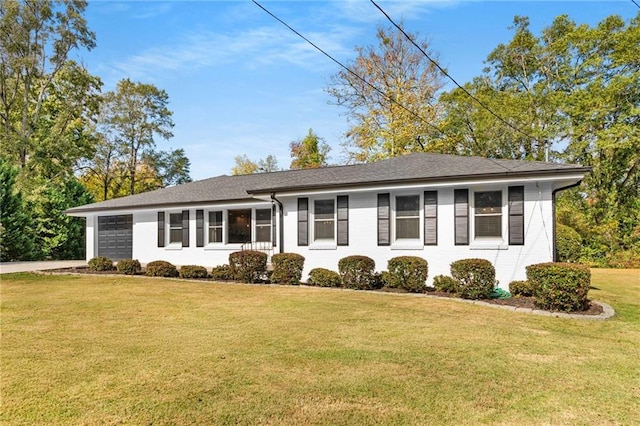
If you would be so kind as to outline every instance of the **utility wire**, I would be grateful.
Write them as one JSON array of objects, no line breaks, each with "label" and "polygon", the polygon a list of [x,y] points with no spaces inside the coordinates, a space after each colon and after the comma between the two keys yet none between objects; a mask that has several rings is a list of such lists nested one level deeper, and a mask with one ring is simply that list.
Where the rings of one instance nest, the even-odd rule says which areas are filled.
[{"label": "utility wire", "polygon": [[[400,107],[419,120],[444,135],[447,136],[445,132],[437,126],[427,121],[427,120],[398,102],[390,96],[386,94],[375,86],[340,62],[308,39],[264,7],[255,0],[251,0],[260,8],[279,22],[308,43],[327,57],[358,79],[374,90],[392,103]],[[418,138],[417,142],[422,145]]]},{"label": "utility wire", "polygon": [[[511,128],[529,139],[534,139],[524,131],[516,127],[501,117],[457,82],[453,77],[434,60],[430,57],[426,51],[420,46],[398,25],[392,19],[374,0],[370,0],[373,5],[412,43],[425,57],[459,88],[467,95],[496,118]],[[635,0],[633,0],[635,4]]]},{"label": "utility wire", "polygon": [[640,4],[637,2],[635,1],[637,0],[630,0],[637,6],[640,10]]}]

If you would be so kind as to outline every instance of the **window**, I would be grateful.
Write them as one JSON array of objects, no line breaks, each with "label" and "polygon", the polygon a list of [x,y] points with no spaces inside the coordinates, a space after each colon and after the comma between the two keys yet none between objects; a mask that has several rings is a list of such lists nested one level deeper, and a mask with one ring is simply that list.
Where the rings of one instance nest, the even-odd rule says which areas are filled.
[{"label": "window", "polygon": [[251,209],[243,209],[239,210],[228,210],[228,243],[243,243],[252,241],[251,228]]},{"label": "window", "polygon": [[396,196],[396,215],[395,226],[396,224],[395,234],[396,240],[401,239],[420,239],[420,195],[409,195],[407,196]]},{"label": "window", "polygon": [[335,214],[334,200],[314,200],[314,240],[333,240],[335,233]]},{"label": "window", "polygon": [[183,213],[169,213],[169,243],[172,244],[178,244],[178,243],[182,244],[182,225]]},{"label": "window", "polygon": [[271,209],[256,209],[256,241],[261,242],[271,242]]},{"label": "window", "polygon": [[474,192],[475,223],[475,238],[502,238],[502,191],[488,191],[486,192]]},{"label": "window", "polygon": [[223,239],[223,232],[222,211],[210,211],[209,214],[208,234],[209,236],[208,243],[222,243]]}]

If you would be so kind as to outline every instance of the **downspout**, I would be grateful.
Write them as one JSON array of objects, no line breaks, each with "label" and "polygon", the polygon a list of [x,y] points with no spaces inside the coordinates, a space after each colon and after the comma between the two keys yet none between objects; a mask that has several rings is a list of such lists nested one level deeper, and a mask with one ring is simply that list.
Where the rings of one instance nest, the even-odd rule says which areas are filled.
[{"label": "downspout", "polygon": [[552,232],[553,230],[552,239],[552,247],[553,261],[557,263],[556,240],[556,195],[558,192],[573,188],[579,186],[583,180],[580,180],[575,183],[567,186],[558,188],[552,191]]},{"label": "downspout", "polygon": [[279,234],[279,253],[284,253],[284,218],[283,205],[281,201],[277,199],[275,193],[271,193],[271,201],[277,203],[279,207],[278,236]]}]

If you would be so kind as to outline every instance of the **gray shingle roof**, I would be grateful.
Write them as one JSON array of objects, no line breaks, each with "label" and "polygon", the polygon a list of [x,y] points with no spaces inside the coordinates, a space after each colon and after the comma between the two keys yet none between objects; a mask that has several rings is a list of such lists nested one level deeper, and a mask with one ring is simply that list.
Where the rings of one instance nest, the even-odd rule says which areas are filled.
[{"label": "gray shingle roof", "polygon": [[273,192],[296,191],[329,188],[340,188],[365,185],[374,185],[413,182],[432,182],[473,178],[510,177],[521,177],[535,175],[560,175],[570,173],[587,173],[591,168],[576,165],[529,161],[494,159],[423,153],[416,153],[371,163],[311,169],[233,176],[224,175],[149,192],[77,207],[66,210],[71,214],[95,211],[164,206],[212,203],[226,201],[244,201],[252,199],[250,194],[268,194]]}]

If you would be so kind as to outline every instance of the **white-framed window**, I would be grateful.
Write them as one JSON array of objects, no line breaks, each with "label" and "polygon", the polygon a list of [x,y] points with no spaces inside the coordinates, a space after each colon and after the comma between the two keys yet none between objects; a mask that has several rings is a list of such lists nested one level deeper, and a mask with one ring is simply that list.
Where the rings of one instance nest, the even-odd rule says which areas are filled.
[{"label": "white-framed window", "polygon": [[272,238],[272,211],[269,207],[268,209],[255,209],[255,241],[260,242],[271,242]]},{"label": "white-framed window", "polygon": [[183,212],[177,213],[169,213],[169,244],[178,244],[182,245],[182,234]]},{"label": "white-framed window", "polygon": [[409,195],[399,195],[395,196],[395,240],[416,240],[420,239],[420,226],[421,220],[420,195],[416,194]]},{"label": "white-framed window", "polygon": [[335,241],[335,199],[318,199],[313,201],[313,241]]},{"label": "white-framed window", "polygon": [[473,193],[474,209],[474,239],[502,239],[503,235],[503,195],[501,190],[493,191],[476,191]]},{"label": "white-framed window", "polygon": [[227,211],[227,242],[231,244],[238,243],[242,244],[252,241],[252,209],[231,209]]},{"label": "white-framed window", "polygon": [[223,242],[223,211],[208,211],[208,241],[210,244],[221,243]]}]

